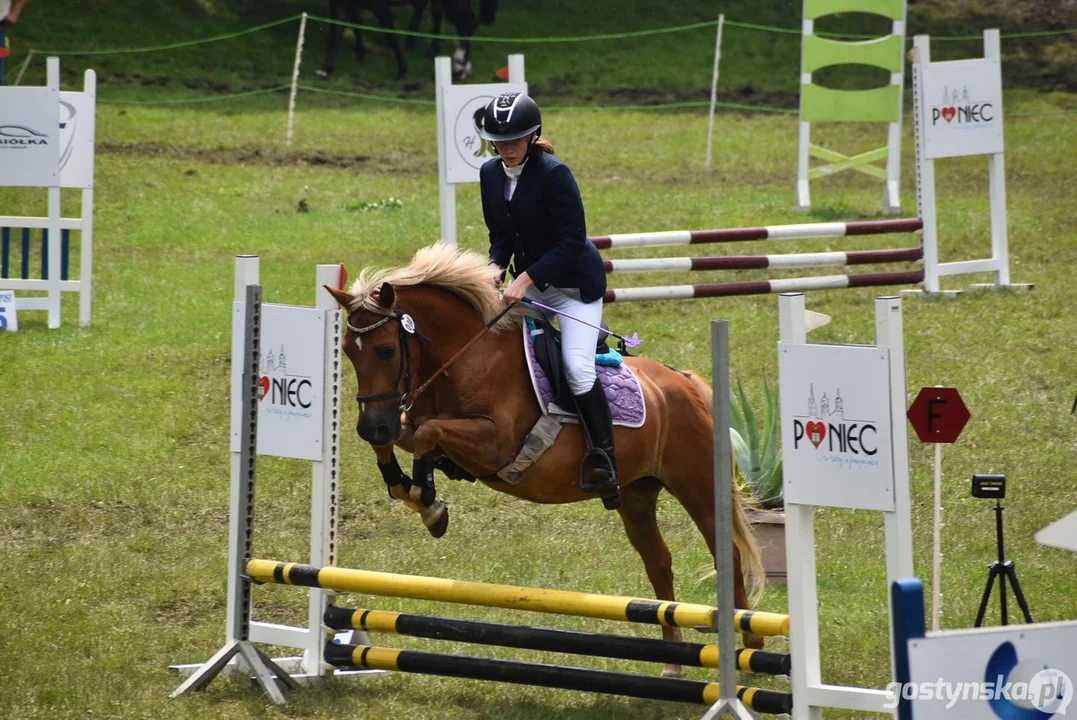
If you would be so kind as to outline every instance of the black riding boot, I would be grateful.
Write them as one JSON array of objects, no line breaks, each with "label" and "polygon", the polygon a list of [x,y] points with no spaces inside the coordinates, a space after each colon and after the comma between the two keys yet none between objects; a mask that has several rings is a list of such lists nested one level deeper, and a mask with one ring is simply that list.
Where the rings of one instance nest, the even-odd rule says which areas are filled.
[{"label": "black riding boot", "polygon": [[[617,509],[621,505],[620,487],[617,475],[614,451],[612,419],[609,405],[599,380],[597,378],[592,388],[582,395],[574,396],[584,429],[590,439],[590,448],[587,452],[581,465],[581,489],[590,492],[598,492],[602,498],[604,506],[609,510]],[[592,468],[590,477],[585,479],[584,475],[585,467],[588,463]]]}]

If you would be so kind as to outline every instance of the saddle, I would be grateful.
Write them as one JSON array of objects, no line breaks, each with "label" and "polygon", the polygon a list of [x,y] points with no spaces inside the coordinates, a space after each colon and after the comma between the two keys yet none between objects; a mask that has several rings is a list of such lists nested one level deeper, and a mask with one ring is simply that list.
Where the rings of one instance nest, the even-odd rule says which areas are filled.
[{"label": "saddle", "polygon": [[[570,410],[575,409],[575,400],[569,389],[567,377],[564,370],[562,356],[562,341],[560,329],[555,326],[544,316],[528,316],[526,321],[531,335],[536,360],[552,387],[554,401],[561,407]],[[601,362],[603,357],[611,357],[611,351],[606,341],[608,334],[604,331],[599,334],[595,352],[597,363]]]},{"label": "saddle", "polygon": [[[559,423],[578,423],[577,408],[563,367],[561,349],[561,332],[547,319],[527,316],[522,334],[525,356],[532,387],[544,417],[554,419]],[[646,409],[641,387],[637,378],[624,359],[625,351],[609,348],[604,332],[596,344],[595,364],[597,377],[610,405],[613,424],[637,429],[645,423]]]},{"label": "saddle", "polygon": [[[561,358],[561,332],[544,316],[527,315],[521,334],[531,388],[542,411],[539,419],[524,439],[514,460],[484,481],[500,480],[512,484],[520,482],[528,468],[552,446],[565,425],[579,423],[575,399],[571,393]],[[633,372],[623,360],[628,354],[623,348],[611,349],[606,343],[606,336],[603,332],[596,343],[595,363],[598,378],[610,403],[612,424],[632,428],[642,427],[646,420],[646,407],[641,385]],[[453,479],[475,480],[444,457],[436,467]]]}]

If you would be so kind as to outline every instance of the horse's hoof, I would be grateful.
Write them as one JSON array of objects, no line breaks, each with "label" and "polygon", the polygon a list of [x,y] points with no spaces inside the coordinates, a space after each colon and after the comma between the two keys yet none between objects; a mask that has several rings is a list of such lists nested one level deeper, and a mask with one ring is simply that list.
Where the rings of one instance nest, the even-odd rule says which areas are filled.
[{"label": "horse's hoof", "polygon": [[323,69],[318,69],[315,74],[319,78],[324,79],[328,79],[331,73]]},{"label": "horse's hoof", "polygon": [[678,665],[666,665],[661,672],[661,677],[676,678],[680,678],[686,676],[682,666]]},{"label": "horse's hoof", "polygon": [[449,511],[447,506],[441,515],[435,523],[427,528],[434,538],[441,538],[447,531],[449,520]]},{"label": "horse's hoof", "polygon": [[754,633],[743,633],[742,638],[744,647],[752,649],[760,649],[764,647],[765,638],[761,635]]}]

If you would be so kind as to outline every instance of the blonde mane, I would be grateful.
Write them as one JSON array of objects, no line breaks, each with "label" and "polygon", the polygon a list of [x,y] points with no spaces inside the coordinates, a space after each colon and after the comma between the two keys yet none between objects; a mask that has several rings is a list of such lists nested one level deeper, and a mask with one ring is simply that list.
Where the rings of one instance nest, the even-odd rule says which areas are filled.
[{"label": "blonde mane", "polygon": [[[349,313],[363,309],[384,315],[387,311],[379,305],[375,294],[386,281],[397,288],[410,287],[422,284],[439,287],[451,291],[471,306],[485,324],[503,309],[496,287],[501,270],[486,257],[470,250],[460,249],[442,241],[418,250],[408,264],[402,267],[389,269],[364,268],[348,290],[354,298],[348,309]],[[502,330],[519,328],[523,312],[515,309],[499,320],[493,329]]]}]

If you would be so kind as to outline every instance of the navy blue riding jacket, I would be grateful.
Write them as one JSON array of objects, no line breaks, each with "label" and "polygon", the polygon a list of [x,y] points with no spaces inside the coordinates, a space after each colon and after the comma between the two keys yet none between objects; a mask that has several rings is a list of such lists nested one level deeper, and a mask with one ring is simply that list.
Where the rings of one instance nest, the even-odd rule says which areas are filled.
[{"label": "navy blue riding jacket", "polygon": [[480,186],[484,218],[489,231],[491,260],[503,269],[507,268],[511,256],[515,256],[514,276],[527,272],[537,288],[543,291],[552,286],[561,289],[578,288],[582,302],[590,303],[602,297],[606,290],[606,277],[600,253],[587,237],[584,209],[578,187],[571,170],[552,154],[534,148],[524,166],[511,200],[505,201],[508,180],[499,157],[484,163],[480,170]]}]

